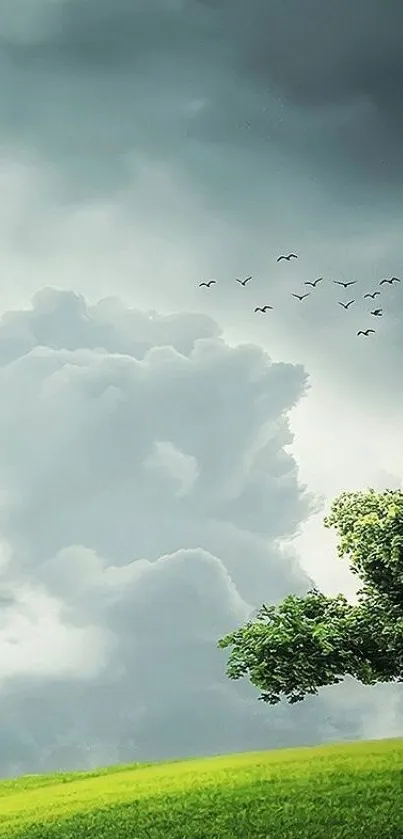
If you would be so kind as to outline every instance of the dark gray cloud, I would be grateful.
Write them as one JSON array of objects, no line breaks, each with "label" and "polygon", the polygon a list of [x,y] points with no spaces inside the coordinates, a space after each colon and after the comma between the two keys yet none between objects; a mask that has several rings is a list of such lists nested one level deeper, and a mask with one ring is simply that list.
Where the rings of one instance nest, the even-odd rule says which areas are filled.
[{"label": "dark gray cloud", "polygon": [[[402,7],[396,2],[342,2],[337,4],[315,0],[302,4],[296,0],[276,1],[270,4],[257,0],[246,7],[242,2],[213,4],[217,21],[226,29],[228,41],[232,41],[234,64],[244,81],[248,79],[250,87],[261,93],[261,106],[265,103],[272,137],[285,143],[297,158],[316,169],[320,168],[322,177],[326,177],[326,169],[336,168],[340,177],[346,176],[346,165],[350,175],[360,183],[370,176],[374,185],[388,184],[390,188],[401,170],[401,143],[402,110],[400,92],[402,81],[402,57],[401,34],[403,27]],[[257,117],[251,120],[257,132],[262,132],[262,123]],[[284,102],[280,126],[277,100]]]},{"label": "dark gray cloud", "polygon": [[262,0],[254,0],[247,10],[242,1],[232,3],[217,3],[217,7],[233,21],[233,29],[236,33],[240,59],[246,69],[255,75],[257,81],[269,87],[273,85],[283,94],[298,103],[316,106],[346,103],[362,96],[369,97],[380,110],[387,109],[392,101],[400,105],[401,53],[401,33],[403,25],[403,9],[396,0],[358,0],[353,5],[346,0],[335,4],[330,0],[308,0],[303,5],[296,0],[274,0],[269,5]]},{"label": "dark gray cloud", "polygon": [[330,177],[329,167],[354,178],[361,184],[370,177],[377,190],[384,184],[391,188],[401,169],[402,9],[395,0],[359,0],[355,3],[310,0],[306,3],[254,0],[246,7],[241,0],[214,2],[129,3],[124,0],[81,3],[70,2],[47,4],[33,0],[27,19],[8,6],[0,17],[0,61],[7,86],[1,99],[0,122],[4,140],[26,144],[83,178],[86,172],[87,189],[124,182],[128,152],[147,146],[150,157],[177,160],[196,181],[204,178],[198,171],[207,152],[212,167],[218,143],[239,151],[254,148],[263,167],[268,144],[278,150],[287,148],[296,160],[320,171],[322,178]]}]

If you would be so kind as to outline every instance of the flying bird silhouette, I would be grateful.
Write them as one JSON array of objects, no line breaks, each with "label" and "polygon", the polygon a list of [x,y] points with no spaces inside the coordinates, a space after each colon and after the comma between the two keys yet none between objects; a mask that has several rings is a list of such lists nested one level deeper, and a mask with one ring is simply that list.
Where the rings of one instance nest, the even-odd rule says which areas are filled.
[{"label": "flying bird silhouette", "polygon": [[291,258],[298,258],[297,254],[291,253],[287,255],[282,255],[278,257],[277,262],[281,262],[279,261],[284,260],[290,261]]},{"label": "flying bird silhouette", "polygon": [[377,309],[370,312],[370,314],[374,316],[382,316],[383,312],[383,310],[381,309]]},{"label": "flying bird silhouette", "polygon": [[380,285],[382,285],[386,283],[389,284],[393,284],[393,282],[401,282],[401,280],[400,279],[396,277],[393,277],[389,279],[382,279],[379,284]]},{"label": "flying bird silhouette", "polygon": [[347,303],[339,302],[339,305],[343,306],[346,309],[348,309],[351,304],[355,302],[355,300],[352,300]]},{"label": "flying bird silhouette", "polygon": [[346,283],[339,281],[333,281],[334,283],[344,287],[344,288],[348,288],[350,286],[356,283],[358,281],[351,281],[347,283]]},{"label": "flying bird silhouette", "polygon": [[314,288],[315,288],[317,284],[323,280],[323,277],[320,277],[313,282],[309,281],[306,281],[304,284],[311,286]]},{"label": "flying bird silhouette", "polygon": [[300,295],[293,293],[292,292],[292,296],[293,296],[301,301],[306,297],[310,295],[309,291],[308,293],[304,294],[305,295]]},{"label": "flying bird silhouette", "polygon": [[268,310],[274,309],[273,308],[273,306],[267,305],[266,305],[262,307],[256,307],[254,310],[255,313],[260,311],[260,312],[264,313]]},{"label": "flying bird silhouette", "polygon": [[376,299],[375,298],[375,297],[380,295],[380,292],[378,291],[376,291],[372,294],[368,293],[364,295],[363,299],[368,298]]},{"label": "flying bird silhouette", "polygon": [[252,276],[250,276],[243,280],[236,278],[236,280],[235,281],[244,286],[246,286],[247,282],[249,282],[252,278]]},{"label": "flying bird silhouette", "polygon": [[204,286],[209,288],[212,284],[216,284],[216,282],[215,280],[211,280],[208,282],[202,282],[199,284],[199,288],[200,287]]},{"label": "flying bird silhouette", "polygon": [[368,329],[364,331],[362,330],[360,330],[357,332],[357,336],[362,335],[367,336],[371,333],[375,334],[375,330],[371,329]]}]

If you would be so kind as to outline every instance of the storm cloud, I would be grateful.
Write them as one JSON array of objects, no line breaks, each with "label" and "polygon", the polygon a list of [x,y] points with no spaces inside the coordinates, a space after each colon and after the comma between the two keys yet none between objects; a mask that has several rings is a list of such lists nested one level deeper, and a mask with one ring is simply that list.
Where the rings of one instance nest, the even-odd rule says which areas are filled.
[{"label": "storm cloud", "polygon": [[[363,293],[377,289],[382,276],[402,275],[400,201],[402,163],[400,84],[402,11],[397,3],[263,2],[91,0],[12,1],[0,8],[0,247],[2,255],[0,346],[0,514],[1,532],[0,709],[8,727],[0,733],[0,774],[8,774],[323,741],[348,737],[390,736],[401,731],[401,704],[394,685],[366,688],[347,682],[297,706],[266,709],[248,683],[230,683],[225,676],[225,656],[215,648],[217,637],[243,622],[263,601],[275,603],[291,591],[304,593],[315,579],[328,591],[354,594],[350,572],[337,560],[331,535],[321,527],[322,505],[341,489],[401,484],[403,473],[401,438],[402,295],[399,285],[382,290],[383,315],[372,338],[359,340],[355,332],[373,324]],[[342,291],[332,280],[353,280],[356,303],[347,313],[338,305]],[[301,305],[291,296],[319,275],[325,280]],[[291,249],[300,257],[292,264],[276,263],[277,255]],[[243,289],[233,279],[251,274],[254,279]],[[274,305],[266,316],[254,315],[255,306]],[[198,284],[210,276],[218,281],[209,291]]]},{"label": "storm cloud", "polygon": [[259,154],[266,154],[268,143],[279,150],[286,146],[296,161],[303,156],[322,167],[333,166],[343,179],[351,165],[360,184],[369,173],[376,188],[392,187],[401,170],[401,40],[403,13],[396,0],[359,0],[355,3],[310,0],[302,5],[297,0],[241,2],[178,0],[171,2],[128,3],[124,0],[80,3],[75,0],[50,4],[35,0],[27,8],[27,3],[4,4],[0,19],[0,57],[5,85],[0,114],[3,135],[9,142],[26,144],[79,174],[87,173],[87,188],[101,188],[101,162],[109,159],[109,174],[103,173],[103,187],[123,182],[128,155],[146,141],[150,155],[170,160],[181,154],[181,164],[196,177],[201,143],[225,144],[239,150],[254,143]]}]

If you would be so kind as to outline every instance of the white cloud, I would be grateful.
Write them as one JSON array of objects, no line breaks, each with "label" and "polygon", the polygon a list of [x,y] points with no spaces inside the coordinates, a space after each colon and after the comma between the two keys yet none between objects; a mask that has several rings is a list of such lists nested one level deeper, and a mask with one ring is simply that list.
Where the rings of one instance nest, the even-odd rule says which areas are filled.
[{"label": "white cloud", "polygon": [[4,685],[8,680],[23,677],[73,679],[94,679],[105,665],[105,654],[108,649],[108,633],[88,624],[85,628],[64,624],[62,603],[34,585],[17,585],[10,590],[7,603],[7,597],[1,596],[2,616],[0,627],[0,685]]},{"label": "white cloud", "polygon": [[349,570],[348,563],[337,558],[335,532],[323,529],[323,519],[332,499],[342,491],[353,491],[372,487],[380,491],[401,486],[403,473],[403,456],[397,444],[398,435],[393,416],[387,417],[380,424],[374,416],[343,399],[339,391],[335,393],[327,386],[322,386],[311,393],[308,399],[304,399],[292,411],[290,421],[294,436],[290,449],[298,463],[300,477],[317,496],[323,499],[324,509],[304,523],[295,542],[304,570],[315,579],[323,591],[332,595],[342,590],[350,599],[355,601],[360,582]]}]

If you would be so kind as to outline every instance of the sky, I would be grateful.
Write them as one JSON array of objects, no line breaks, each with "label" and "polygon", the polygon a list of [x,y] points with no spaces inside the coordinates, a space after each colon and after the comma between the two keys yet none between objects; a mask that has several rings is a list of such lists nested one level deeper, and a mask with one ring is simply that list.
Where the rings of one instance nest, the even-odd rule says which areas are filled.
[{"label": "sky", "polygon": [[[401,368],[403,351],[403,285],[382,286],[382,318],[374,318],[364,294],[375,290],[383,277],[401,276],[402,113],[402,6],[395,0],[305,0],[249,0],[9,0],[0,7],[0,248],[2,261],[0,319],[0,776],[341,740],[403,735],[403,704],[396,684],[365,687],[348,680],[298,704],[266,707],[248,682],[230,682],[225,675],[226,654],[215,647],[219,637],[244,623],[263,602],[276,603],[291,592],[302,596],[314,583],[328,595],[342,591],[354,602],[357,582],[336,555],[336,538],[321,525],[331,501],[342,489],[399,488],[403,477]],[[291,296],[320,275],[324,280],[302,303]],[[277,263],[278,255],[291,252],[299,259]],[[355,334],[371,326],[377,333],[366,338]],[[263,315],[253,309],[266,304],[275,307]],[[253,279],[244,287],[234,281],[250,275]],[[338,302],[357,300],[346,312]],[[198,284],[211,278],[217,282],[208,289]],[[333,283],[354,281],[347,291]]]}]

